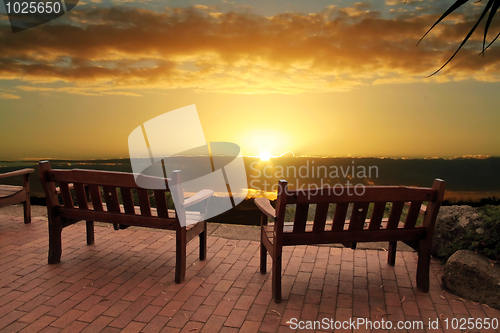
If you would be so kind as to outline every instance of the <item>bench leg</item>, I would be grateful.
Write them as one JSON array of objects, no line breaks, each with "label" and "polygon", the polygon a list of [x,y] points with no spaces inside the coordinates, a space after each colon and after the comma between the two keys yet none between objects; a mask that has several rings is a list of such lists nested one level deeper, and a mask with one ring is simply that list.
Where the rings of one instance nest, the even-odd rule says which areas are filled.
[{"label": "bench leg", "polygon": [[430,249],[431,247],[428,241],[420,241],[418,249],[417,276],[416,276],[417,288],[424,292],[429,292],[429,284],[430,262]]},{"label": "bench leg", "polygon": [[26,224],[31,223],[31,209],[29,196],[26,201],[23,202],[24,214],[24,223]]},{"label": "bench leg", "polygon": [[86,221],[86,229],[87,241],[87,245],[93,245],[94,243],[94,222],[92,221]]},{"label": "bench leg", "polygon": [[56,218],[51,224],[49,221],[49,244],[48,259],[48,263],[51,264],[59,263],[60,261],[62,250],[62,243],[61,239],[62,233],[62,228],[60,219]]},{"label": "bench leg", "polygon": [[273,257],[272,268],[272,298],[274,299],[275,303],[280,303],[281,301],[281,277],[282,263],[281,252],[279,255],[274,258]]},{"label": "bench leg", "polygon": [[262,241],[261,240],[260,249],[260,271],[262,274],[266,274],[267,268],[267,250]]},{"label": "bench leg", "polygon": [[390,242],[389,243],[389,247],[387,263],[392,266],[396,265],[395,264],[395,262],[397,247],[397,243],[396,241],[392,241]]},{"label": "bench leg", "polygon": [[186,262],[186,227],[182,227],[177,229],[176,234],[176,255],[175,278],[175,283],[181,283],[185,280]]},{"label": "bench leg", "polygon": [[204,260],[206,259],[207,249],[207,222],[205,221],[201,222],[204,224],[204,230],[199,235],[199,243],[200,241],[199,250],[199,258],[200,260]]},{"label": "bench leg", "polygon": [[260,272],[265,275],[267,268],[267,250],[265,246],[263,241],[265,236],[265,232],[264,227],[268,222],[268,218],[263,212],[261,215],[261,228],[260,232],[261,236],[260,249]]}]

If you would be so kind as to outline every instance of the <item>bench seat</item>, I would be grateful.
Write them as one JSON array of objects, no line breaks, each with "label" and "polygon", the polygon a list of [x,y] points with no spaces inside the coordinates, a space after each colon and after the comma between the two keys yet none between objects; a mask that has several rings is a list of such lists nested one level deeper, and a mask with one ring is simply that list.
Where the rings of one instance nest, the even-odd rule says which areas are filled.
[{"label": "bench seat", "polygon": [[24,188],[25,187],[21,186],[3,185],[0,185],[0,198],[5,198],[13,195],[17,193],[22,191]]}]

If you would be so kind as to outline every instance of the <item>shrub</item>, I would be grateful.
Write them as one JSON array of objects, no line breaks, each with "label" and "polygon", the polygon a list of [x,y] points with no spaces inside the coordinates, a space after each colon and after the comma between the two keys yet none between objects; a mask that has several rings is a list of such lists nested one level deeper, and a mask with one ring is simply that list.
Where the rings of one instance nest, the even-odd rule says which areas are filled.
[{"label": "shrub", "polygon": [[480,208],[479,214],[481,222],[479,228],[477,228],[470,226],[465,235],[454,242],[442,247],[439,253],[440,257],[443,257],[445,260],[451,256],[456,250],[471,250],[485,256],[494,261],[500,261],[500,206],[495,206],[487,205]]}]

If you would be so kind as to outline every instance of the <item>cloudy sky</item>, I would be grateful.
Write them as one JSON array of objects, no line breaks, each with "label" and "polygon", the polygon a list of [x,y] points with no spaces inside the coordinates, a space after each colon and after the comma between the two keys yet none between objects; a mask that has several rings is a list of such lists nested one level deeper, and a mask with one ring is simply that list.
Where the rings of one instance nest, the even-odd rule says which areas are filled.
[{"label": "cloudy sky", "polygon": [[[481,58],[482,29],[441,73],[429,78],[453,53],[472,25],[484,3],[471,4],[439,25],[416,47],[417,42],[453,1],[376,0],[363,2],[344,0],[287,1],[283,0],[219,1],[81,0],[73,10],[52,22],[13,34],[7,16],[0,17],[0,159],[51,158],[103,158],[128,157],[128,136],[137,126],[163,113],[192,104],[196,105],[207,141],[229,141],[238,144],[245,155],[258,155],[265,151],[275,156],[291,150],[295,155],[409,157],[484,155],[500,156],[500,43],[491,47]],[[488,39],[492,39],[500,29],[497,17]]]}]

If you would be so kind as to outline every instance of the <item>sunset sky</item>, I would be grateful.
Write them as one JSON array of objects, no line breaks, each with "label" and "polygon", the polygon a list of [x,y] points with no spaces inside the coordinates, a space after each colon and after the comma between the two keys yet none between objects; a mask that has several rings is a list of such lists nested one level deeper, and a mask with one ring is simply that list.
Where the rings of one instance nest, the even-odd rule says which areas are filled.
[{"label": "sunset sky", "polygon": [[[451,56],[471,27],[484,3],[470,5],[438,26],[416,47],[417,42],[453,1],[376,0],[363,2],[343,0],[163,1],[135,0],[82,0],[67,14],[49,23],[18,33],[12,33],[7,16],[0,15],[0,160],[39,158],[105,158],[128,157],[128,136],[137,126],[163,113],[192,104],[196,105],[207,141],[229,141],[239,145],[244,155],[258,155],[265,151],[275,156],[291,150],[296,155],[339,156],[413,157],[480,155],[500,156],[500,42],[492,46],[481,58],[482,28],[450,64],[440,74],[427,78]],[[491,27],[490,40],[500,31],[499,16]],[[0,12],[6,13],[2,2]]]}]

